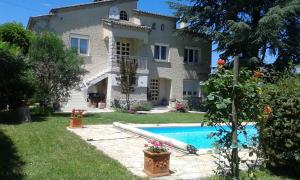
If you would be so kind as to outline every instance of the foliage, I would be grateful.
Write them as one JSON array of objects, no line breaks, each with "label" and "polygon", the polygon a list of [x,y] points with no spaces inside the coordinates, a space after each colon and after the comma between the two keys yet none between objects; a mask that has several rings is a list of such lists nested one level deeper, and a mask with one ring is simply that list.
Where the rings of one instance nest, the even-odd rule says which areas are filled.
[{"label": "foliage", "polygon": [[127,110],[130,110],[130,95],[135,89],[134,87],[136,83],[136,76],[137,66],[137,62],[129,60],[128,61],[125,57],[123,60],[123,57],[120,61],[120,72],[118,80],[121,91],[126,96]]},{"label": "foliage", "polygon": [[188,110],[195,111],[197,111],[206,112],[207,110],[204,103],[204,99],[202,96],[201,98],[197,97],[187,97],[185,98],[184,99],[185,103],[186,101],[186,106]]},{"label": "foliage", "polygon": [[153,107],[151,102],[139,102],[141,103],[134,104],[131,108],[132,110],[137,111],[150,111],[152,108]]},{"label": "foliage", "polygon": [[[239,147],[233,147],[233,138],[234,124],[232,116],[232,100],[234,96],[237,110],[237,115],[238,121],[236,125],[239,134],[247,137],[246,126],[243,122],[247,122],[255,120],[258,118],[261,112],[260,107],[260,94],[261,90],[258,86],[259,78],[253,76],[253,72],[246,70],[241,70],[238,80],[238,85],[234,87],[233,82],[233,72],[230,70],[225,70],[224,68],[220,68],[216,74],[212,74],[210,78],[204,83],[205,88],[208,93],[206,104],[208,111],[207,115],[209,120],[208,121],[208,125],[218,126],[216,133],[212,133],[210,137],[217,137],[216,145],[222,155],[228,160],[229,165],[225,161],[218,164],[219,175],[224,175],[232,177],[235,163],[232,156],[232,149],[235,148],[242,147],[247,148],[249,142],[242,143],[238,141]],[[227,173],[226,169],[230,169],[231,171]],[[228,128],[223,128],[224,123]],[[235,94],[233,94],[233,90],[235,87]],[[240,162],[240,158],[238,158],[238,165]]]},{"label": "foliage", "polygon": [[30,46],[31,40],[33,36],[31,32],[27,30],[20,24],[14,22],[12,23],[7,23],[0,25],[0,41],[6,42],[10,44],[10,45],[14,45],[20,48],[24,54],[27,54],[28,51]]},{"label": "foliage", "polygon": [[267,53],[269,52],[276,56],[278,62],[283,61],[282,66],[288,62],[299,63],[300,44],[300,40],[296,38],[300,36],[299,27],[300,4],[299,0],[283,0],[279,1],[259,0],[255,0],[250,3],[247,1],[232,1],[206,0],[188,0],[186,4],[179,0],[170,3],[171,8],[175,9],[180,22],[187,22],[188,26],[185,30],[196,33],[201,37],[215,42],[218,46],[216,50],[222,53],[220,57],[227,59],[233,56],[242,54],[241,64],[254,68],[264,62]]},{"label": "foliage", "polygon": [[56,103],[64,101],[69,97],[69,92],[72,88],[76,87],[81,80],[81,78],[85,71],[84,71],[82,67],[83,61],[74,51],[70,49],[66,49],[62,40],[53,33],[45,32],[35,37],[29,50],[29,56],[30,62],[33,68],[34,74],[37,80],[35,83],[37,91],[34,97],[41,103],[42,107],[48,108]]},{"label": "foliage", "polygon": [[153,140],[149,140],[148,143],[147,143],[143,146],[147,148],[147,151],[154,153],[159,153],[168,152],[169,148],[168,150],[168,147],[172,147],[173,145],[171,143],[167,142]]},{"label": "foliage", "polygon": [[7,43],[0,41],[0,80],[1,78],[0,85],[0,107],[4,108],[7,105],[14,109],[14,108],[18,107],[23,99],[31,95],[33,90],[34,90],[32,82],[32,78],[28,63],[25,58],[19,50],[19,48],[12,46]]},{"label": "foliage", "polygon": [[299,174],[300,164],[300,77],[287,76],[283,78],[274,84],[268,84],[263,88],[262,105],[271,108],[270,114],[265,114],[261,121],[259,122],[260,142],[266,159],[268,163],[271,167],[283,168],[289,171],[293,171]]}]

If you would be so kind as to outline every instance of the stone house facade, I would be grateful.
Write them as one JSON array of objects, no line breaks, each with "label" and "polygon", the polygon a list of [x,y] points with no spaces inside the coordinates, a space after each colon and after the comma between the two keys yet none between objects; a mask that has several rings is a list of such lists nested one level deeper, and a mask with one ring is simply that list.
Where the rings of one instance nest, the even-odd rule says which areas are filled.
[{"label": "stone house facade", "polygon": [[76,49],[79,55],[83,57],[84,61],[84,67],[88,72],[83,79],[82,85],[72,91],[69,101],[62,105],[62,110],[67,111],[73,108],[80,108],[87,109],[91,104],[94,108],[98,102],[106,102],[106,107],[109,108],[114,100],[122,100],[126,97],[121,93],[117,80],[119,69],[119,60],[124,59],[137,62],[138,64],[136,88],[131,97],[133,101],[150,101],[156,105],[168,105],[171,99],[181,101],[187,96],[201,97],[199,82],[207,79],[210,72],[211,56],[211,43],[207,41],[195,38],[190,34],[178,35],[176,33],[179,28],[175,17],[158,14],[137,10],[137,6],[138,0],[95,0],[94,2],[65,7],[51,9],[49,14],[35,17],[31,17],[28,23],[28,29],[37,32],[50,31],[55,33],[61,37],[67,47]]}]

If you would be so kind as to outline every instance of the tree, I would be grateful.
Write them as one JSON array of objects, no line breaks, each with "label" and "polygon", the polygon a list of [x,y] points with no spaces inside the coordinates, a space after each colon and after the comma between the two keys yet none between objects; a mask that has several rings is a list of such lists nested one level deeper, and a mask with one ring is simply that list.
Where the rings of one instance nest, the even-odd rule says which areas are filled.
[{"label": "tree", "polygon": [[35,82],[37,87],[36,98],[41,104],[45,108],[49,108],[57,103],[64,101],[69,97],[69,91],[73,88],[77,86],[81,80],[82,76],[85,72],[83,68],[82,69],[83,62],[82,58],[79,57],[74,50],[65,48],[63,41],[53,33],[46,32],[38,35],[34,38],[29,50],[29,59],[34,71],[34,75],[38,81]]},{"label": "tree", "polygon": [[[217,73],[212,75],[204,84],[206,90],[208,95],[207,98],[206,105],[209,110],[207,115],[209,125],[216,126],[217,132],[210,135],[213,137],[217,137],[216,145],[220,151],[220,154],[228,160],[228,164],[224,161],[218,164],[218,174],[228,176],[239,180],[239,165],[241,160],[238,154],[238,148],[241,147],[248,148],[250,142],[240,142],[237,138],[237,134],[243,135],[247,137],[246,125],[242,122],[249,122],[249,120],[256,120],[261,113],[260,102],[260,87],[258,85],[259,78],[254,76],[253,74],[261,74],[258,72],[254,72],[247,70],[241,70],[238,76],[236,68],[234,73],[232,70],[224,70],[223,65],[219,65],[219,69]],[[225,171],[230,167],[230,172]],[[227,128],[221,127],[225,124]]]},{"label": "tree", "polygon": [[0,39],[1,41],[9,43],[11,45],[13,45],[19,47],[23,53],[24,54],[26,55],[30,46],[31,40],[33,36],[33,34],[29,31],[27,30],[20,24],[14,22],[12,23],[6,23],[1,25],[0,28]]},{"label": "tree", "polygon": [[136,83],[136,79],[137,63],[133,60],[129,60],[125,57],[121,57],[120,64],[120,74],[118,80],[121,90],[121,91],[124,95],[125,93],[127,110],[130,110],[130,94],[135,91],[134,86]]},{"label": "tree", "polygon": [[30,68],[25,58],[18,48],[10,45],[7,43],[0,41],[0,80],[1,78],[0,85],[0,109],[6,108],[4,107],[9,104],[10,109],[15,109],[20,106],[21,102],[24,98],[24,96],[30,97],[34,89],[32,82],[32,79],[30,75]]},{"label": "tree", "polygon": [[[250,2],[238,0],[236,1],[202,0],[188,0],[189,4],[177,2],[170,2],[170,7],[176,10],[176,16],[183,22],[187,22],[188,26],[185,30],[198,33],[203,37],[215,42],[218,46],[216,50],[222,52],[221,57],[226,59],[241,54],[241,64],[251,65],[250,66],[262,64],[266,57],[266,53],[270,52],[277,56],[277,59],[283,61],[290,61],[290,55],[282,59],[282,51],[287,48],[299,50],[299,43],[292,43],[284,40],[287,35],[291,41],[294,35],[299,36],[299,26],[300,4],[299,0],[254,0]],[[233,32],[241,32],[241,36],[236,36]],[[286,22],[290,20],[295,22]]]}]

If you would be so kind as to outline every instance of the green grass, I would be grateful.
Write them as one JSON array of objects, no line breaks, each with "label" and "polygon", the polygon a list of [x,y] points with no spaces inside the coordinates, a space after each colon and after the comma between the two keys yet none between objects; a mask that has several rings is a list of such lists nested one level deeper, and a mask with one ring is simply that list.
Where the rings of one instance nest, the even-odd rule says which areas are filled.
[{"label": "green grass", "polygon": [[139,123],[143,124],[148,123],[200,123],[205,121],[206,119],[203,114],[178,113],[174,113],[154,114],[140,114],[140,115],[124,113],[115,112],[113,113],[105,113],[97,115],[88,115],[85,119],[85,124],[109,124],[113,122],[135,123]]},{"label": "green grass", "polygon": [[[93,147],[88,145],[77,136],[67,131],[66,127],[68,124],[68,115],[57,115],[47,118],[35,118],[36,122],[11,125],[0,125],[0,179],[78,179],[137,179],[121,165]],[[135,115],[120,113],[107,113],[96,115],[87,115],[83,122],[86,124],[109,124],[115,121],[120,121],[134,123],[156,123],[187,122],[200,122],[205,119],[203,115],[195,114],[187,114],[173,113],[153,115]]]}]

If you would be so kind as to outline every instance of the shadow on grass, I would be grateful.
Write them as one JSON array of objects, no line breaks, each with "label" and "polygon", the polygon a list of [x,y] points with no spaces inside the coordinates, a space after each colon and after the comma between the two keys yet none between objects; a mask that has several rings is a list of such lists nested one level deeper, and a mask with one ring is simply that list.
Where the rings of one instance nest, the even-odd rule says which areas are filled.
[{"label": "shadow on grass", "polygon": [[[18,113],[15,111],[0,111],[0,124],[15,125],[20,124],[25,122],[20,121],[18,117]],[[32,122],[42,122],[47,120],[47,117],[45,116],[35,115],[33,115],[31,116]]]},{"label": "shadow on grass", "polygon": [[[71,116],[71,113],[55,113],[50,116],[52,117],[67,117],[67,118]],[[84,117],[94,117],[98,115],[95,113],[86,113],[88,114],[84,114]]]},{"label": "shadow on grass", "polygon": [[283,179],[287,179],[286,178],[298,180],[300,179],[300,170],[295,168],[296,167],[275,167],[269,166],[267,167],[269,171],[273,174],[277,176],[283,177]]},{"label": "shadow on grass", "polygon": [[12,140],[1,131],[0,132],[0,179],[14,179],[18,180],[20,179],[24,179],[23,172],[22,174],[23,167],[25,164],[20,158],[17,154],[17,151],[14,144],[13,144]]}]

